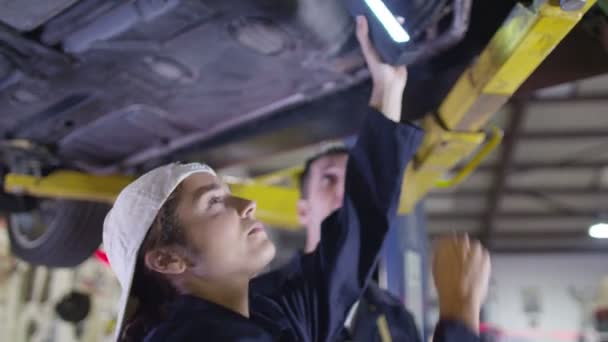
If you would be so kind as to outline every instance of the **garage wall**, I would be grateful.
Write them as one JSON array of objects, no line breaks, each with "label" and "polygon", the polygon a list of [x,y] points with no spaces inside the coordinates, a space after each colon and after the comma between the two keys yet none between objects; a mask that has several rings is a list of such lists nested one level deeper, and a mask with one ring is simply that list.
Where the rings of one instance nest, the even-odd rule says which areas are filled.
[{"label": "garage wall", "polygon": [[493,326],[507,333],[500,341],[576,341],[583,325],[589,325],[587,316],[594,302],[601,279],[608,276],[608,255],[497,255],[493,257],[493,276],[490,296],[487,307],[487,321]]}]

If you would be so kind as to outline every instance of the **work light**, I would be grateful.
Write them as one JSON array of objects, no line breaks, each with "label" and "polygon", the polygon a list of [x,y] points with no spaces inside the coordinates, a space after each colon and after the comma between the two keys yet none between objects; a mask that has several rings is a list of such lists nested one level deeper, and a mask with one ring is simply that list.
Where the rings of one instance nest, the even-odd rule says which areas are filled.
[{"label": "work light", "polygon": [[459,42],[464,36],[468,27],[471,5],[471,0],[344,0],[347,8],[353,16],[363,15],[367,17],[370,28],[371,39],[379,53],[385,62],[396,65],[411,64],[436,54]]}]

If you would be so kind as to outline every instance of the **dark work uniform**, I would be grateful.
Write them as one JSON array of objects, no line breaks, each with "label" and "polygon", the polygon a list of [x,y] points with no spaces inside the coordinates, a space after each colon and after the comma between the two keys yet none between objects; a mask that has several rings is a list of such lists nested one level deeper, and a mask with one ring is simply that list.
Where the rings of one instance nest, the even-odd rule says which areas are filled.
[{"label": "dark work uniform", "polygon": [[[361,295],[372,273],[387,230],[395,223],[404,169],[412,158],[423,136],[421,130],[413,126],[396,124],[371,109],[348,161],[343,206],[323,222],[321,242],[315,252],[293,260],[290,267],[282,268],[283,272],[276,272],[254,279],[250,286],[250,319],[213,303],[190,296],[181,296],[172,305],[168,320],[152,331],[146,338],[146,342],[191,341],[253,342],[286,341],[334,341],[341,332],[348,311]],[[478,341],[476,336],[456,323],[447,322],[438,335],[444,339],[437,341]]]},{"label": "dark work uniform", "polygon": [[371,282],[365,291],[358,304],[354,317],[348,330],[344,334],[342,340],[349,341],[383,342],[388,341],[380,330],[384,329],[392,342],[421,342],[421,336],[418,331],[414,318],[411,313],[407,311],[404,305],[400,301],[387,291],[382,289],[375,283]]}]

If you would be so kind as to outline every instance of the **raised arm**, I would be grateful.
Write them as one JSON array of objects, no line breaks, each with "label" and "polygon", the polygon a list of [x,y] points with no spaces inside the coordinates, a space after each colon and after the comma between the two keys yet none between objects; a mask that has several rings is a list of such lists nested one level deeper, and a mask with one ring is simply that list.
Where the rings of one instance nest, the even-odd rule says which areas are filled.
[{"label": "raised arm", "polygon": [[364,289],[376,264],[378,254],[382,247],[386,232],[395,221],[405,167],[412,159],[423,136],[423,132],[418,128],[409,124],[400,125],[402,95],[407,79],[406,67],[395,67],[382,63],[368,38],[367,22],[362,18],[357,19],[357,36],[372,76],[374,86],[370,102],[371,109],[361,129],[357,143],[351,151],[347,167],[343,206],[323,222],[321,243],[313,254],[304,258],[303,269],[306,278],[313,279],[311,284],[317,293],[318,321],[312,324],[313,340],[322,341],[341,328],[348,310],[359,297]]},{"label": "raised arm", "polygon": [[409,124],[400,124],[402,94],[407,80],[406,67],[395,67],[383,64],[369,41],[367,23],[363,18],[357,21],[357,34],[374,83],[369,112],[360,130],[358,141],[350,153],[346,174],[343,205],[323,222],[321,230],[321,242],[313,253],[303,256],[273,275],[262,277],[262,284],[276,294],[271,296],[284,308],[292,323],[309,341],[331,341],[342,327],[348,311],[362,293],[373,271],[387,231],[395,220],[405,168],[412,159],[424,133],[418,128]]}]

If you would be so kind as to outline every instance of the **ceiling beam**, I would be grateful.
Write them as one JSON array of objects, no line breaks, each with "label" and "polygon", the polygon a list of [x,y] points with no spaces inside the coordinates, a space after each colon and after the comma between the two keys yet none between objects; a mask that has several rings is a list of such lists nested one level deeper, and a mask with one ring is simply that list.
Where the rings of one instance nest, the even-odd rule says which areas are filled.
[{"label": "ceiling beam", "polygon": [[550,104],[571,103],[576,104],[580,103],[601,102],[608,102],[608,94],[589,94],[587,95],[580,95],[561,97],[548,97],[542,98],[540,97],[522,98],[527,104]]},{"label": "ceiling beam", "polygon": [[[494,232],[492,254],[548,254],[569,253],[584,254],[597,253],[608,254],[608,241],[594,240],[588,237],[585,231],[581,230],[580,232],[572,231],[564,232],[545,230],[546,231],[522,232]],[[437,233],[433,233],[428,236],[432,241],[446,234]],[[475,239],[480,237],[476,234],[468,234]]]},{"label": "ceiling beam", "polygon": [[[578,211],[574,213],[537,212],[520,211],[504,212],[494,212],[494,217],[491,223],[495,223],[496,219],[538,219],[561,218],[568,218],[591,219],[595,218],[597,215],[597,211],[588,210],[584,211]],[[428,213],[428,220],[477,220],[481,217],[483,217],[488,213],[460,213],[451,212],[447,213]]]},{"label": "ceiling beam", "polygon": [[535,230],[533,231],[524,231],[502,232],[494,232],[494,236],[496,240],[552,240],[564,240],[569,241],[574,240],[587,239],[588,236],[586,231],[582,229],[578,231],[557,231],[548,229],[542,230]]},{"label": "ceiling beam", "polygon": [[521,134],[520,139],[523,140],[537,140],[560,139],[608,139],[608,129],[594,129],[592,130],[566,130],[544,131],[529,131]]},{"label": "ceiling beam", "polygon": [[[492,255],[503,254],[608,254],[608,244],[594,244],[592,240],[587,243],[575,245],[561,245],[563,246],[548,245],[540,243],[531,244],[524,246],[520,246],[504,245],[500,243],[500,240],[497,236],[492,251]],[[435,234],[430,236],[431,241],[441,236],[441,234]]]},{"label": "ceiling beam", "polygon": [[525,247],[505,246],[501,246],[497,245],[492,251],[494,255],[499,254],[608,254],[608,246],[587,245],[581,246],[529,246]]},{"label": "ceiling beam", "polygon": [[[511,241],[515,241],[519,240],[528,242],[538,240],[549,241],[553,242],[558,241],[579,241],[583,239],[590,239],[587,234],[586,230],[581,228],[579,231],[558,231],[548,228],[531,230],[529,231],[495,231],[493,234],[494,242],[507,240]],[[446,233],[431,233],[428,235],[432,238],[436,238]],[[480,237],[475,233],[469,233],[470,236],[477,238]],[[606,241],[606,245],[608,245],[608,241]]]},{"label": "ceiling beam", "polygon": [[492,245],[492,235],[494,228],[494,223],[496,214],[499,210],[500,199],[503,194],[504,189],[506,185],[508,175],[508,171],[511,167],[515,154],[516,141],[520,133],[525,113],[524,105],[520,102],[516,101],[512,103],[510,116],[506,132],[501,149],[500,158],[498,163],[495,167],[493,181],[488,196],[486,211],[482,218],[481,226],[482,230],[481,239],[485,244],[487,248],[491,249]]},{"label": "ceiling beam", "polygon": [[[597,189],[591,188],[567,188],[551,186],[536,186],[532,187],[506,187],[503,191],[504,195],[528,195],[532,196],[536,193],[542,193],[548,195],[554,195],[558,196],[562,195],[567,196],[587,196],[591,194],[597,194]],[[487,195],[487,191],[483,189],[464,189],[451,192],[436,192],[429,194],[429,198],[441,198],[464,197],[475,197]],[[606,193],[608,189],[602,188],[602,194]]]},{"label": "ceiling beam", "polygon": [[[600,169],[608,166],[608,161],[578,161],[568,160],[566,161],[534,161],[518,162],[511,166],[512,170],[509,172],[518,172],[541,169],[559,169],[568,170],[591,169]],[[476,170],[480,172],[485,172],[495,170],[500,166],[500,162],[496,164],[482,165]]]}]

